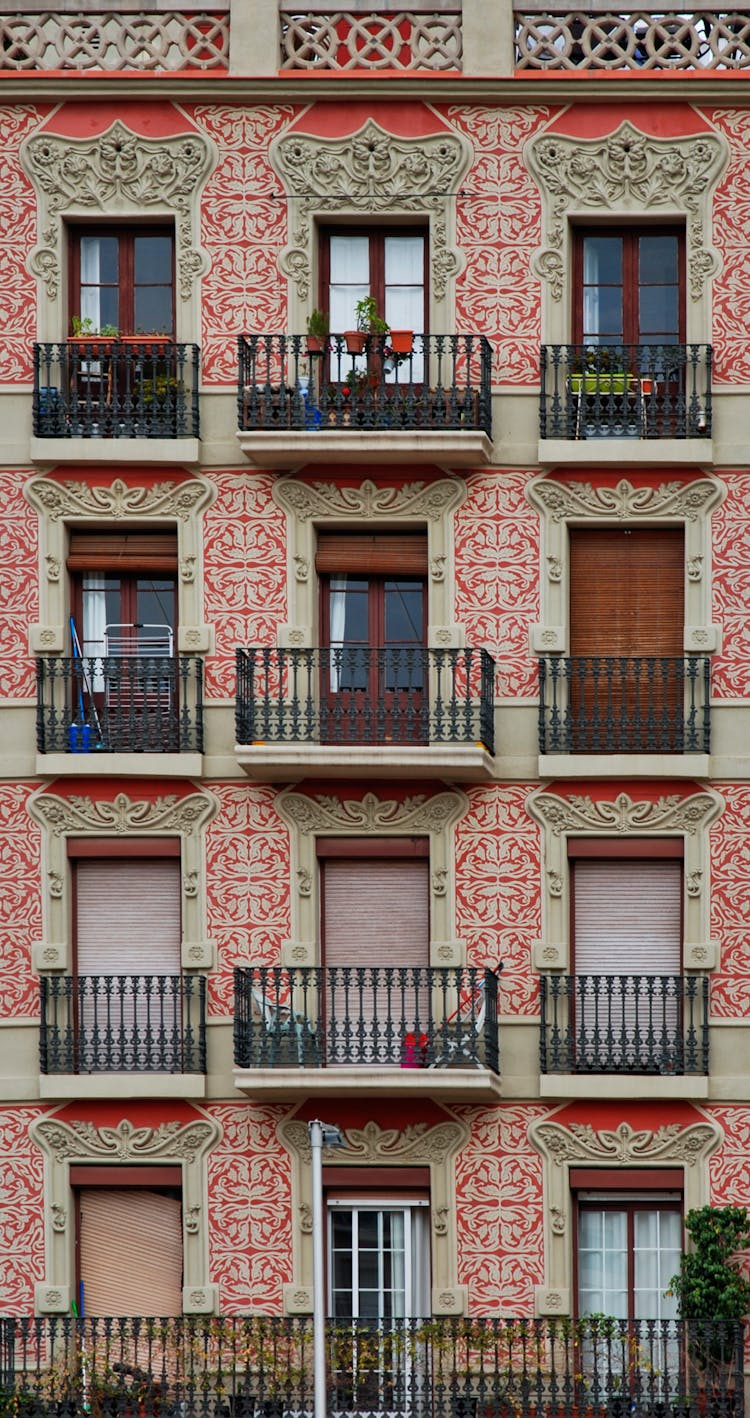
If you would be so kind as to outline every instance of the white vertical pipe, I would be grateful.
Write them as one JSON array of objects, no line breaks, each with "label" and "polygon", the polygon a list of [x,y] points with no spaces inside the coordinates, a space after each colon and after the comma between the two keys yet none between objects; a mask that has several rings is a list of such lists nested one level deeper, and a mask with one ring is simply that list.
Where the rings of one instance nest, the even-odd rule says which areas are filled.
[{"label": "white vertical pipe", "polygon": [[313,1352],[314,1374],[314,1418],[326,1418],[325,1296],[324,1273],[324,1238],[322,1169],[323,1124],[318,1120],[309,1122],[308,1127],[311,1150],[312,1176],[313,1284]]}]

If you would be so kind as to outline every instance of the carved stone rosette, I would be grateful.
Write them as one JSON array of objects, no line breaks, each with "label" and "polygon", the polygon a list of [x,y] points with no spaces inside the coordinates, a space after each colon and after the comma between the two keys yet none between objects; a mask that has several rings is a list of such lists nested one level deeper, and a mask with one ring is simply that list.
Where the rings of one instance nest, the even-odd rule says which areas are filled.
[{"label": "carved stone rosette", "polygon": [[455,937],[454,825],[468,808],[468,798],[456,788],[429,796],[410,796],[401,800],[380,798],[373,791],[352,799],[331,795],[310,795],[289,789],[277,797],[277,810],[290,827],[291,879],[298,887],[292,894],[292,938],[283,948],[284,963],[290,967],[317,964],[320,910],[318,872],[315,845],[316,836],[335,835],[368,836],[426,835],[430,838],[431,924],[430,958],[433,965],[450,966],[464,964],[464,944]]},{"label": "carved stone rosette", "polygon": [[68,1313],[75,1289],[75,1228],[66,1226],[66,1218],[73,1208],[69,1173],[70,1163],[100,1163],[150,1166],[161,1162],[181,1165],[183,1181],[183,1310],[188,1313],[214,1313],[218,1308],[218,1287],[207,1283],[208,1237],[206,1227],[207,1205],[206,1157],[222,1136],[218,1122],[198,1116],[187,1124],[172,1120],[154,1128],[135,1125],[125,1117],[117,1125],[96,1127],[92,1122],[49,1116],[36,1118],[30,1126],[30,1135],[45,1156],[45,1185],[46,1278],[36,1286],[36,1313]]},{"label": "carved stone rosette", "polygon": [[[343,1130],[344,1146],[327,1155],[328,1162],[342,1167],[405,1166],[428,1165],[430,1169],[430,1196],[433,1270],[432,1309],[434,1314],[462,1314],[465,1310],[465,1287],[457,1285],[457,1240],[455,1194],[455,1156],[469,1142],[469,1128],[462,1122],[453,1119],[430,1126],[425,1123],[410,1125],[402,1130],[380,1127],[375,1121]],[[311,1195],[311,1153],[307,1124],[290,1119],[279,1126],[279,1136],[291,1155],[294,1214],[305,1218]],[[303,1298],[312,1294],[312,1234],[300,1223],[294,1237],[294,1284],[286,1288],[285,1305],[287,1312],[298,1312],[305,1307]]]}]

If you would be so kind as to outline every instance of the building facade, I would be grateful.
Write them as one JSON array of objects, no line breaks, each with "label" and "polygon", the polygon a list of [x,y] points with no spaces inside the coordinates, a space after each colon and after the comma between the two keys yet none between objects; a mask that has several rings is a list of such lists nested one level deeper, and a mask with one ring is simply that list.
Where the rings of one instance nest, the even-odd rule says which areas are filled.
[{"label": "building facade", "polygon": [[336,1123],[344,1142],[324,1163],[328,1308],[340,1320],[535,1320],[537,1335],[592,1313],[671,1326],[677,1310],[663,1292],[679,1261],[687,1209],[747,1202],[750,1171],[749,684],[750,386],[746,16],[704,10],[652,16],[473,0],[392,12],[231,3],[206,10],[39,12],[21,1],[2,21],[2,496],[0,817],[2,892],[0,1313],[53,1325],[69,1316],[284,1317],[302,1333],[312,1310],[310,1119]]}]

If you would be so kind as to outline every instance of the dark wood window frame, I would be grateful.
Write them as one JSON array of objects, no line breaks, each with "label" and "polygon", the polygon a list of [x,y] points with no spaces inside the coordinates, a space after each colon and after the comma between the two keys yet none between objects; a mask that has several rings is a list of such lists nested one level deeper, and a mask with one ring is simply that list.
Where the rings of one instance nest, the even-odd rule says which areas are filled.
[{"label": "dark wood window frame", "polygon": [[[620,1172],[610,1169],[574,1169],[570,1171],[570,1185],[573,1201],[573,1288],[575,1317],[579,1318],[579,1265],[580,1211],[587,1206],[597,1210],[626,1210],[628,1217],[628,1320],[635,1318],[631,1313],[634,1291],[633,1217],[636,1211],[664,1210],[684,1216],[684,1174],[679,1169],[660,1169],[654,1172],[629,1170]],[[587,1197],[586,1193],[605,1194]]]},{"label": "dark wood window frame", "polygon": [[593,226],[575,226],[573,236],[573,289],[574,293],[573,332],[574,343],[583,344],[583,300],[584,280],[583,246],[585,238],[592,235],[619,236],[623,238],[623,264],[622,279],[623,301],[623,333],[619,339],[612,338],[611,344],[637,345],[643,343],[640,335],[638,301],[639,290],[638,243],[641,236],[656,235],[678,236],[678,267],[677,282],[680,293],[678,343],[684,344],[686,340],[686,252],[684,225],[670,224],[610,227],[605,224]]},{"label": "dark wood window frame", "polygon": [[426,333],[429,328],[429,227],[421,224],[411,225],[404,224],[386,226],[336,225],[328,224],[320,227],[320,305],[322,310],[329,311],[330,264],[330,236],[365,236],[369,238],[370,278],[370,292],[376,300],[378,314],[383,316],[385,311],[385,250],[384,239],[391,236],[418,235],[424,237],[424,259],[423,274],[424,296],[424,321],[422,330],[414,333]]},{"label": "dark wood window frame", "polygon": [[[71,316],[81,311],[81,238],[92,236],[115,237],[118,241],[118,335],[136,335],[134,282],[135,238],[144,236],[167,237],[171,240],[171,286],[172,290],[171,329],[165,333],[173,338],[175,326],[175,233],[173,224],[163,222],[158,224],[96,225],[77,224],[69,226],[70,273],[69,306]],[[161,289],[165,283],[156,283]]]}]

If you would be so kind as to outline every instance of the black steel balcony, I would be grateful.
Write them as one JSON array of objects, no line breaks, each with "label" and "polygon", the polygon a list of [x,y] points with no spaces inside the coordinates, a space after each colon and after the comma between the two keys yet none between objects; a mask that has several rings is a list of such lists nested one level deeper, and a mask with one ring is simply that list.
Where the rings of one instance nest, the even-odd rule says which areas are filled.
[{"label": "black steel balcony", "polygon": [[541,980],[540,1072],[545,1073],[623,1073],[674,1076],[708,1073],[709,1057],[708,1010],[709,984],[707,976],[636,975],[569,975],[545,974]]},{"label": "black steel balcony", "polygon": [[270,647],[237,650],[236,734],[238,743],[361,745],[483,744],[490,754],[494,753],[494,660],[483,649],[382,648],[348,647],[289,649]]},{"label": "black steel balcony", "polygon": [[572,440],[589,438],[682,439],[709,439],[712,429],[711,376],[712,346],[695,344],[671,345],[550,345],[541,347],[540,439]]},{"label": "black steel balcony", "polygon": [[710,660],[707,656],[689,655],[685,657],[628,657],[612,656],[572,657],[553,656],[540,659],[539,750],[541,754],[566,753],[710,753]]},{"label": "black steel balcony", "polygon": [[126,752],[203,752],[203,662],[198,656],[112,656],[74,657],[41,656],[37,658],[37,748],[39,753]]},{"label": "black steel balcony", "polygon": [[271,1069],[279,1067],[321,1068],[342,1065],[419,1069],[484,1068],[499,1074],[497,1015],[497,971],[463,967],[241,967],[235,969],[235,1064],[244,1069]]},{"label": "black steel balcony", "polygon": [[40,438],[173,439],[199,436],[199,349],[197,345],[150,339],[107,339],[94,337],[34,346],[33,433]]},{"label": "black steel balcony", "polygon": [[41,985],[40,1073],[47,1075],[121,1072],[138,1073],[206,1073],[205,1002],[205,977],[188,975],[87,975],[74,977],[42,976]]},{"label": "black steel balcony", "polygon": [[305,335],[256,334],[240,337],[238,410],[240,430],[359,431],[482,431],[491,437],[491,346],[485,337],[477,335],[414,335],[411,353],[393,355],[388,336],[366,336],[362,354],[349,353],[344,335],[327,336],[325,351],[309,355]]},{"label": "black steel balcony", "polygon": [[[335,1319],[326,1320],[326,1414],[331,1418],[467,1418],[579,1418],[627,1418],[744,1418],[742,1323],[726,1321],[622,1320],[600,1315],[577,1319],[451,1318],[376,1321]],[[133,1414],[209,1418],[280,1414],[312,1415],[313,1407],[313,1323],[310,1317],[192,1315],[167,1319],[42,1317],[0,1319],[0,1388],[9,1412],[35,1418],[92,1412],[105,1418]]]}]

